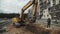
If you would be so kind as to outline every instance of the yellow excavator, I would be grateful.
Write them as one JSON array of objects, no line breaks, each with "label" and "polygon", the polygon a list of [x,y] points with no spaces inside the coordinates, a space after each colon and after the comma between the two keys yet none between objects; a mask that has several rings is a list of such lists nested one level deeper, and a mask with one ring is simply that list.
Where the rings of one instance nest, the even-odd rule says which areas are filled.
[{"label": "yellow excavator", "polygon": [[35,22],[36,18],[37,7],[38,5],[38,0],[31,0],[21,9],[21,13],[19,15],[21,16],[12,18],[13,25],[17,27],[22,26],[20,25],[25,25],[26,20],[23,18],[25,18],[24,15],[24,11],[30,7],[32,5],[33,5],[32,9],[33,7],[32,11],[33,13],[31,19],[32,22]]}]

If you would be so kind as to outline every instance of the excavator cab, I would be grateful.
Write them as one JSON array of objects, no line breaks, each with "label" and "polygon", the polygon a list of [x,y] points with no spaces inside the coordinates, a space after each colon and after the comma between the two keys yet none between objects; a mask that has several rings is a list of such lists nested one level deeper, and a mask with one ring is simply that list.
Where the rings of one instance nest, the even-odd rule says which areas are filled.
[{"label": "excavator cab", "polygon": [[12,20],[13,24],[12,22],[13,26],[14,26],[18,28],[19,27],[25,25],[25,23],[22,19],[21,21],[19,17],[14,17],[16,18],[12,18]]}]

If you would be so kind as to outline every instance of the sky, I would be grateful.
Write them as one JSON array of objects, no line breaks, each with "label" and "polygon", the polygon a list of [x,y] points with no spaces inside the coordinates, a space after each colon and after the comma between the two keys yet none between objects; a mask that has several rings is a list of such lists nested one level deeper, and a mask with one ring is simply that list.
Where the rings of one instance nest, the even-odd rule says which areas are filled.
[{"label": "sky", "polygon": [[[0,13],[19,13],[20,12],[22,7],[27,4],[30,0],[0,0]],[[28,10],[27,9],[25,13],[27,13]]]}]

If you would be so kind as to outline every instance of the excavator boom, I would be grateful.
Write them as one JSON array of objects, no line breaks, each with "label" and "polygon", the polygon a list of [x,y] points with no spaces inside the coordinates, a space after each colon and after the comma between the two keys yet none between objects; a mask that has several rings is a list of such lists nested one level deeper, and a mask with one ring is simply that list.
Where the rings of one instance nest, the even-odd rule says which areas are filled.
[{"label": "excavator boom", "polygon": [[22,19],[23,18],[23,14],[26,9],[30,7],[33,3],[34,2],[30,1],[21,9],[20,18]]},{"label": "excavator boom", "polygon": [[35,22],[36,18],[35,20],[36,16],[35,18],[37,9],[38,4],[38,0],[31,0],[33,1],[29,1],[21,10],[21,13],[18,15],[21,15],[17,18],[13,18],[12,20],[14,23],[13,24],[17,26],[25,25],[23,24],[27,21],[23,18],[25,18],[24,15],[24,11],[30,7],[32,5],[33,5],[32,9],[33,7],[32,12],[33,13],[32,16],[31,21],[34,22]]},{"label": "excavator boom", "polygon": [[24,11],[28,8],[34,3],[30,1],[22,8]]}]

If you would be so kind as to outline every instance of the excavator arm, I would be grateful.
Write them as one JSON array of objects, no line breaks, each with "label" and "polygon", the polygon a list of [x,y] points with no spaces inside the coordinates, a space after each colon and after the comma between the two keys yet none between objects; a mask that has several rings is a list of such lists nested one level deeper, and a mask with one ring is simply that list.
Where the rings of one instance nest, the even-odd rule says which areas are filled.
[{"label": "excavator arm", "polygon": [[23,19],[23,14],[26,9],[30,7],[33,3],[34,2],[30,1],[21,9],[20,18],[20,20]]},{"label": "excavator arm", "polygon": [[32,0],[34,1],[29,1],[21,10],[20,16],[20,20],[23,20],[23,14],[26,9],[28,9],[33,3],[33,11],[32,9],[33,13],[32,15],[36,16],[35,15],[37,10],[38,0]]},{"label": "excavator arm", "polygon": [[33,21],[35,21],[36,10],[37,11],[38,0],[32,0],[34,1],[30,1],[21,9],[21,13],[18,15],[21,15],[17,18],[14,18],[11,20],[15,23],[12,24],[19,25],[23,25],[25,21],[24,18],[24,14],[23,14],[26,9],[28,9],[33,3],[33,7],[31,8],[33,8],[32,13],[33,11],[32,18],[32,19],[35,19]]},{"label": "excavator arm", "polygon": [[33,23],[36,21],[36,13],[38,9],[37,10],[38,4],[38,0],[35,0],[32,8],[32,12],[30,17],[29,20],[32,24]]},{"label": "excavator arm", "polygon": [[19,21],[23,20],[23,16],[24,18],[23,14],[26,9],[30,7],[33,3],[34,2],[30,1],[21,9],[21,13],[18,15],[20,15],[17,19],[16,17],[12,18],[12,22],[17,23]]}]

